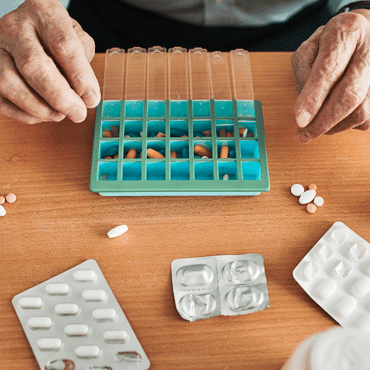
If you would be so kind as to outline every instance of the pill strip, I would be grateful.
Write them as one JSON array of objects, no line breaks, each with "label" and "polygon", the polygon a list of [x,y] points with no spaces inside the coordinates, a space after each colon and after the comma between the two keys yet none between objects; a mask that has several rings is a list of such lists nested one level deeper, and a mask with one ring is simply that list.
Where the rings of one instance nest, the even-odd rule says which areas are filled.
[{"label": "pill strip", "polygon": [[41,369],[49,370],[62,369],[74,370],[83,369],[100,369],[119,370],[123,364],[125,369],[145,370],[150,367],[150,362],[107,283],[96,261],[89,260],[57,276],[18,295],[13,298],[13,305]]},{"label": "pill strip", "polygon": [[346,328],[357,328],[370,335],[370,244],[341,222],[336,222],[332,226],[307,254],[293,271],[293,276],[311,298],[341,325]]},{"label": "pill strip", "polygon": [[257,254],[246,254],[244,255],[234,255],[179,259],[172,261],[171,266],[173,288],[177,310],[184,319],[191,321],[208,318],[219,315],[236,315],[252,313],[265,309],[269,306],[269,300],[264,266],[262,257]]}]

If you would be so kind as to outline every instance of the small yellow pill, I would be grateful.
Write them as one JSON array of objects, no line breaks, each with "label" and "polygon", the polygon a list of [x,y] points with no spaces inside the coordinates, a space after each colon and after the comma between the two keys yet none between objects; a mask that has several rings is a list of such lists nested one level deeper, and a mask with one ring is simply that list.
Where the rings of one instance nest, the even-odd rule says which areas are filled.
[{"label": "small yellow pill", "polygon": [[14,203],[15,202],[17,198],[15,194],[13,193],[9,193],[6,197],[6,201],[10,203]]},{"label": "small yellow pill", "polygon": [[0,197],[0,205],[5,203],[5,197],[1,196]]},{"label": "small yellow pill", "polygon": [[317,185],[313,183],[309,185],[308,188],[310,190],[317,190]]},{"label": "small yellow pill", "polygon": [[306,210],[307,212],[311,214],[315,213],[317,209],[317,208],[314,204],[310,203],[308,205],[307,203]]}]

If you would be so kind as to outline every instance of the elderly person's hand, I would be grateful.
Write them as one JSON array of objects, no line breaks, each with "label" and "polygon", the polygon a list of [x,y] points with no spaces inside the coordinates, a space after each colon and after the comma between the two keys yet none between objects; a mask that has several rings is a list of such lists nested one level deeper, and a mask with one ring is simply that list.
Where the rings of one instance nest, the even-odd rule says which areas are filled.
[{"label": "elderly person's hand", "polygon": [[370,124],[370,10],[362,9],[336,15],[324,26],[318,28],[314,34],[298,48],[292,57],[292,65],[299,94],[294,107],[294,118],[298,126],[297,136],[300,141],[306,143],[323,134],[333,134],[354,128],[361,130],[370,130]]},{"label": "elderly person's hand", "polygon": [[45,121],[60,121],[66,116],[75,122],[81,122],[86,118],[87,108],[94,108],[100,102],[100,91],[98,82],[90,65],[95,51],[95,44],[91,37],[83,31],[79,24],[69,16],[67,12],[58,0],[27,0],[19,8],[0,18],[0,114],[30,124]]}]

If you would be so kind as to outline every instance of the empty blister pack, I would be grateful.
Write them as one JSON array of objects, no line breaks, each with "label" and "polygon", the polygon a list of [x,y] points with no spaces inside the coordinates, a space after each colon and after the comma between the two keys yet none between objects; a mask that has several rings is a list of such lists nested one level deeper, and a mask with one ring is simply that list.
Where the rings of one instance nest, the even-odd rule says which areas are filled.
[{"label": "empty blister pack", "polygon": [[263,258],[257,254],[244,254],[242,255],[228,255],[181,259],[173,260],[171,264],[173,288],[176,306],[179,313],[184,319],[191,321],[208,318],[219,315],[238,315],[251,313],[265,309],[269,306],[269,300]]},{"label": "empty blister pack", "polygon": [[14,297],[13,304],[33,351],[42,370],[113,370],[126,369],[145,370],[149,368],[150,363],[137,338],[95,260],[89,260]]},{"label": "empty blister pack", "polygon": [[353,327],[360,329],[370,334],[370,255],[369,250],[370,244],[341,222],[336,222],[314,246],[292,272],[295,279],[315,302],[320,306],[341,325],[348,328]]}]

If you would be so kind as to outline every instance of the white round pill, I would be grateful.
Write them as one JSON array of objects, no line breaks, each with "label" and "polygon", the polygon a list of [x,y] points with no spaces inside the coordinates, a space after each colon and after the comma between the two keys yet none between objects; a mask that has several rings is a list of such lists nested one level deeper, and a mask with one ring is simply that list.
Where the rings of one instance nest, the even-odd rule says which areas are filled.
[{"label": "white round pill", "polygon": [[304,192],[304,187],[302,185],[298,184],[294,184],[293,186],[292,184],[291,191],[292,195],[297,196],[301,196]]},{"label": "white round pill", "polygon": [[308,190],[306,191],[300,196],[299,201],[300,204],[307,204],[311,202],[315,197],[316,195],[316,191],[312,189],[313,190]]},{"label": "white round pill", "polygon": [[110,230],[107,234],[109,238],[114,238],[119,236],[125,233],[128,229],[129,228],[125,225],[120,225]]},{"label": "white round pill", "polygon": [[321,207],[324,203],[324,199],[321,197],[319,196],[314,198],[314,203],[316,206]]},{"label": "white round pill", "polygon": [[6,211],[4,207],[1,205],[0,206],[0,216],[5,216],[6,215]]}]

